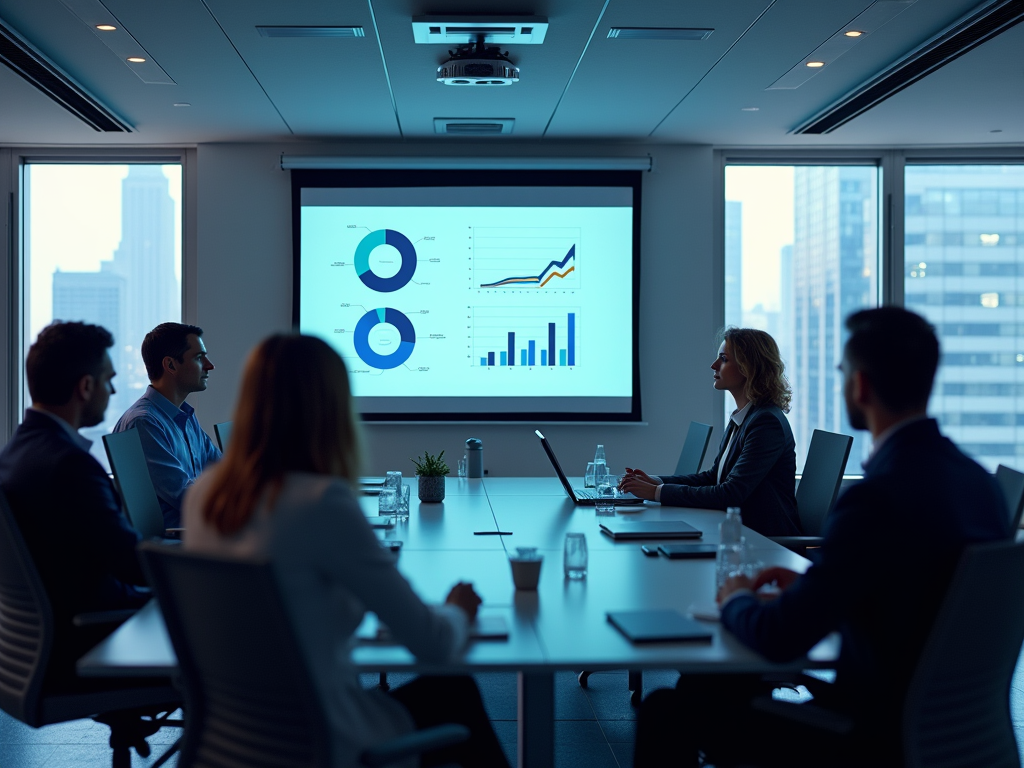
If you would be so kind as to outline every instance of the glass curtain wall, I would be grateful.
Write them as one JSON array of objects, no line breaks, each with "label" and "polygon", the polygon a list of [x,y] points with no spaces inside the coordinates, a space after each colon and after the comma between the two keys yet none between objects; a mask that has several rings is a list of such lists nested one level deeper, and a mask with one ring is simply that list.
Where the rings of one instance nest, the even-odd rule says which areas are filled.
[{"label": "glass curtain wall", "polygon": [[[768,331],[778,343],[794,394],[789,419],[796,439],[798,473],[802,470],[813,429],[852,434],[855,438],[846,473],[858,474],[870,450],[870,439],[850,427],[843,398],[841,373],[837,370],[846,336],[843,319],[854,310],[878,305],[880,257],[880,169],[874,165],[726,165],[725,176],[725,326],[750,327]],[[736,406],[727,395],[726,419]]]},{"label": "glass curtain wall", "polygon": [[945,434],[990,471],[1002,464],[1024,471],[1024,165],[907,164],[905,171],[904,305],[930,319],[939,333],[943,354],[930,406]]},{"label": "glass curtain wall", "polygon": [[[108,465],[100,436],[109,432],[125,409],[141,395],[149,382],[139,349],[146,333],[159,323],[181,320],[181,209],[182,182],[181,165],[132,164],[128,165],[27,163],[24,168],[24,262],[23,323],[26,351],[41,330],[55,319],[100,324],[112,333],[116,342],[110,353],[117,374],[114,383],[117,393],[111,399],[104,423],[81,432],[94,441],[92,452],[104,466]],[[30,403],[26,385],[22,402]]]}]

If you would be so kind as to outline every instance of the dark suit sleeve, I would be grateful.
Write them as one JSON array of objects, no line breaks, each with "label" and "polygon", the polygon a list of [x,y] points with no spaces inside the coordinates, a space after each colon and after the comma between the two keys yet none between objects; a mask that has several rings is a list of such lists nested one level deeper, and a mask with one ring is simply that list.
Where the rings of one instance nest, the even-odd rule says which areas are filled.
[{"label": "dark suit sleeve", "polygon": [[140,536],[130,525],[122,513],[112,483],[96,460],[87,453],[76,451],[67,457],[60,473],[66,480],[68,514],[63,517],[69,527],[67,534],[81,547],[90,551],[96,562],[103,563],[106,570],[117,579],[128,584],[141,585],[147,584],[135,551]]},{"label": "dark suit sleeve", "polygon": [[887,588],[882,584],[873,584],[872,569],[864,566],[864,552],[872,552],[872,539],[867,533],[875,527],[864,518],[884,503],[864,484],[851,488],[843,494],[832,513],[824,542],[818,553],[818,562],[776,600],[763,602],[752,596],[741,596],[727,603],[722,612],[721,623],[745,644],[773,661],[788,661],[804,655],[818,642],[831,632],[839,629],[841,617],[852,615],[855,601],[877,599],[876,590]]},{"label": "dark suit sleeve", "polygon": [[[779,421],[770,414],[766,413],[748,426],[736,462],[722,482],[696,486],[667,484],[662,488],[660,502],[667,505],[719,509],[735,506],[742,506],[750,494],[771,470],[787,447],[786,436]],[[718,459],[715,467],[707,472],[688,477],[704,477],[710,473],[713,480],[717,471]]]},{"label": "dark suit sleeve", "polygon": [[665,485],[701,486],[713,485],[717,483],[717,472],[719,460],[717,457],[713,467],[705,471],[687,475],[679,476],[675,476],[661,475],[660,478]]}]

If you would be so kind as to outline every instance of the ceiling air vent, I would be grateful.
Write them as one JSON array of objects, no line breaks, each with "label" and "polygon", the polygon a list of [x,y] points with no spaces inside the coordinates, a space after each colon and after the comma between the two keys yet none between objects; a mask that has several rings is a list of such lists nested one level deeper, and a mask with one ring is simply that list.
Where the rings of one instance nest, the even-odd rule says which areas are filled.
[{"label": "ceiling air vent", "polygon": [[973,11],[831,105],[794,130],[798,134],[822,134],[830,132],[987,41],[994,38],[1024,20],[1024,2],[1020,0],[999,0],[980,9]]},{"label": "ceiling air vent", "polygon": [[418,44],[433,44],[462,45],[479,42],[501,45],[538,45],[544,42],[548,26],[548,18],[535,16],[417,16],[412,19],[414,42]]},{"label": "ceiling air vent", "polygon": [[614,39],[670,40],[688,40],[697,41],[707,39],[714,30],[709,28],[643,28],[611,27],[606,37]]},{"label": "ceiling air vent", "polygon": [[97,131],[104,132],[132,132],[132,127],[109,110],[61,71],[10,27],[0,20],[0,61],[62,107]]},{"label": "ceiling air vent", "polygon": [[365,34],[362,26],[257,26],[256,28],[261,36],[269,38],[364,38]]},{"label": "ceiling air vent", "polygon": [[511,134],[515,120],[511,118],[434,118],[434,126],[436,134],[467,136],[504,135]]}]

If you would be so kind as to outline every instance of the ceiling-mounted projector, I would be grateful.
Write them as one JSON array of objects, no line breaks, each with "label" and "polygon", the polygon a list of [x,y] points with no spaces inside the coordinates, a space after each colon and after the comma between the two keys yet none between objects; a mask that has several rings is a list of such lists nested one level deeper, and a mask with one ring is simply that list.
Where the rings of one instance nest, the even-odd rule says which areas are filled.
[{"label": "ceiling-mounted projector", "polygon": [[498,86],[511,85],[519,80],[520,69],[509,60],[507,51],[502,53],[498,47],[485,47],[484,35],[480,35],[475,44],[460,46],[455,51],[449,50],[449,58],[437,68],[436,78],[438,82],[454,86]]}]

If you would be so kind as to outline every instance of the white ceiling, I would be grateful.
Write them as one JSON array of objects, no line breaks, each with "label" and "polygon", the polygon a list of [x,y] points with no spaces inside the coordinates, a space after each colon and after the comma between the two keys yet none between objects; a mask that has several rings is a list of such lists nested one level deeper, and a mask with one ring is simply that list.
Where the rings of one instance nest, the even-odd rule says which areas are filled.
[{"label": "white ceiling", "polygon": [[[494,88],[454,88],[435,83],[434,69],[446,56],[447,46],[413,44],[411,17],[440,11],[417,0],[149,0],[105,0],[106,8],[177,84],[147,85],[59,0],[0,0],[0,17],[137,130],[129,135],[97,133],[35,90],[7,68],[0,65],[0,144],[186,144],[233,141],[434,138],[433,118],[515,118],[514,135],[490,140],[611,140],[739,146],[802,146],[1024,144],[1024,24],[1017,26],[827,136],[790,136],[794,127],[974,7],[977,0],[919,0],[794,91],[764,89],[870,5],[869,0],[553,0],[444,1],[444,13],[502,13],[546,16],[551,24],[543,46],[507,46],[522,72],[518,85]],[[610,26],[710,27],[716,31],[704,42],[607,39]],[[362,25],[365,38],[304,39],[260,37],[257,25]]]}]

